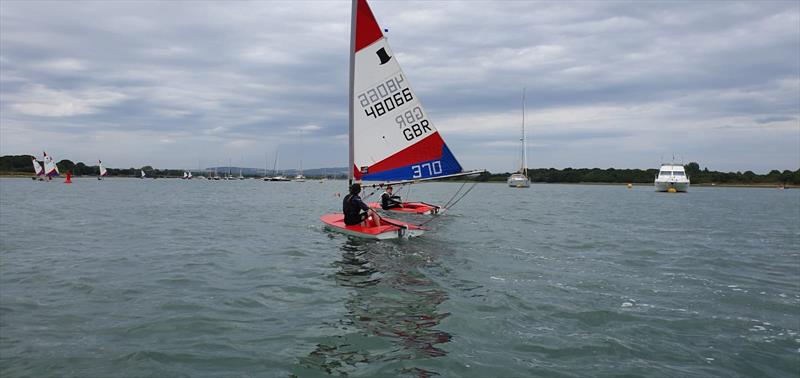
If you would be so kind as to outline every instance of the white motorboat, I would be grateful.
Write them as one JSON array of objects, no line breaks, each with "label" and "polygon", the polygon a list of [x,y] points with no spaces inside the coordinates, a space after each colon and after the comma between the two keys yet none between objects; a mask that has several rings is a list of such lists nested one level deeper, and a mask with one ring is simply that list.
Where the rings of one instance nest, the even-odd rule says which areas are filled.
[{"label": "white motorboat", "polygon": [[687,192],[690,185],[690,179],[686,174],[683,166],[674,164],[662,164],[654,183],[657,192]]}]

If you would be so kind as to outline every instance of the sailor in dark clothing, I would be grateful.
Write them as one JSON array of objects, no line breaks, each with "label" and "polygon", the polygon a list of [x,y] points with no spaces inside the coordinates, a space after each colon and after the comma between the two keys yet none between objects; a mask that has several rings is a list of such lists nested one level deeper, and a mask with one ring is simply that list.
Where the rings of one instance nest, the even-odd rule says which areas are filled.
[{"label": "sailor in dark clothing", "polygon": [[400,196],[393,195],[393,187],[390,185],[386,187],[386,191],[382,194],[381,199],[381,206],[384,210],[388,210],[394,208],[399,208],[403,207],[402,202]]},{"label": "sailor in dark clothing", "polygon": [[373,218],[375,226],[380,226],[380,219],[375,211],[369,208],[367,204],[363,202],[359,195],[361,191],[361,184],[355,183],[350,186],[350,194],[346,195],[343,201],[343,205],[344,221],[346,225],[355,225],[362,224],[367,227],[368,225],[366,221],[369,218]]}]

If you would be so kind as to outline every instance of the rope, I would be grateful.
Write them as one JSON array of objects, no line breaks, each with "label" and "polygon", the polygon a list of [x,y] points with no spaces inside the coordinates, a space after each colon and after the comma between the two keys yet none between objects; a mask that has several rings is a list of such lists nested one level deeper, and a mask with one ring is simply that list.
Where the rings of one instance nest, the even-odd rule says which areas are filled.
[{"label": "rope", "polygon": [[[454,206],[470,192],[479,182],[474,182],[460,197],[451,203],[448,200],[448,205],[444,207],[444,211],[448,210]],[[441,217],[433,217],[418,225],[420,227],[436,219],[438,219]],[[458,194],[461,190],[460,187],[456,193]],[[462,188],[466,183],[466,182],[462,184]],[[455,198],[455,194],[451,200]]]},{"label": "rope", "polygon": [[[440,209],[443,209],[441,215],[444,211],[448,210],[454,206],[470,192],[479,182],[473,182],[471,186],[465,191],[461,193],[467,182],[465,181],[447,202],[445,205],[439,206],[421,202],[420,203]],[[381,220],[382,224],[384,223],[402,228],[407,226],[403,224],[397,224],[380,215],[375,211],[373,214]],[[365,196],[363,198],[369,198],[383,188],[380,184],[379,186],[372,186],[373,191]],[[440,217],[433,217],[415,226],[421,227]],[[411,186],[410,184],[400,184],[403,185],[408,185],[408,190],[405,197],[408,198]]]},{"label": "rope", "polygon": [[454,194],[448,201],[445,205],[442,206],[442,208],[448,208],[448,207],[456,196],[458,195],[466,184],[466,182],[463,182],[461,186],[459,188]]}]

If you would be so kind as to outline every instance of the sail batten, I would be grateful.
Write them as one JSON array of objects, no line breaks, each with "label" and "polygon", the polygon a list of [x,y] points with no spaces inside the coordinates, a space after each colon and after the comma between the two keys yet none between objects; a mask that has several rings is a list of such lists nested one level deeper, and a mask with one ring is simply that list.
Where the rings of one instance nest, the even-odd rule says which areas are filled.
[{"label": "sail batten", "polygon": [[350,150],[351,177],[360,181],[389,181],[425,179],[456,174],[464,170],[447,146],[411,87],[372,12],[365,0],[354,0],[353,33],[351,40],[350,121]]}]

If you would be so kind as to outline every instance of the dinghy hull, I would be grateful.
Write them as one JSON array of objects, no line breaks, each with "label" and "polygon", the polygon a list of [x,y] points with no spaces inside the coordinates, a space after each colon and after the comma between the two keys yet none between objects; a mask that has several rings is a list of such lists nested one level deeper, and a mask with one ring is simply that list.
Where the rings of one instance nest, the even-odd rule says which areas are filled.
[{"label": "dinghy hull", "polygon": [[[408,214],[431,215],[435,215],[439,213],[440,207],[419,202],[402,202],[403,207],[392,208],[385,211],[390,211],[400,213]],[[368,204],[371,208],[378,210],[382,208],[380,203],[376,202],[372,202]]]},{"label": "dinghy hull", "polygon": [[[319,217],[329,230],[360,238],[380,240],[416,237],[424,234],[424,228],[397,220],[386,218],[381,218],[384,223],[380,226],[365,227],[360,225],[350,226],[344,224],[344,215],[341,213],[327,214]],[[406,227],[400,227],[395,225],[402,225]]]}]

